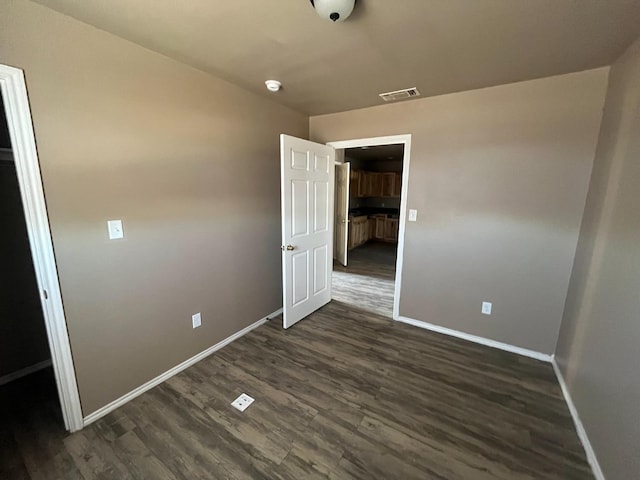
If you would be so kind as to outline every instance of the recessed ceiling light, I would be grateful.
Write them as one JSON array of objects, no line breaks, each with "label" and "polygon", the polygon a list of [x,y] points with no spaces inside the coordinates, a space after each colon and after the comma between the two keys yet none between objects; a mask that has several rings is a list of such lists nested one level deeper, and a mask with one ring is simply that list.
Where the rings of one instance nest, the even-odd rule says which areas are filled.
[{"label": "recessed ceiling light", "polygon": [[364,150],[371,148],[368,146],[364,146],[360,147],[363,151]]},{"label": "recessed ceiling light", "polygon": [[282,85],[280,81],[274,80],[266,80],[265,84],[268,90],[272,92],[277,92],[281,89]]}]

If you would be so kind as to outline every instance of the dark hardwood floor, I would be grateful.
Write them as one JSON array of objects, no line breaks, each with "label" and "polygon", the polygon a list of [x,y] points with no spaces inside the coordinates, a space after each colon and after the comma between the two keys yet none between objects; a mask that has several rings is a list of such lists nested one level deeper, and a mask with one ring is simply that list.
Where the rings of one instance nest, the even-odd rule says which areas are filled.
[{"label": "dark hardwood floor", "polygon": [[[285,332],[278,317],[74,435],[65,434],[51,402],[38,403],[37,395],[25,402],[4,402],[0,442],[0,479],[62,479],[127,478],[164,479],[297,479],[318,478],[343,479],[593,479],[552,369],[548,364],[401,324],[365,308],[346,303],[336,290],[336,300]],[[243,391],[257,400],[242,414],[228,404]],[[44,377],[39,377],[45,391],[52,386]],[[358,271],[357,251],[351,267]],[[363,285],[372,280],[356,279],[352,282]],[[360,254],[376,256],[374,250]]]}]

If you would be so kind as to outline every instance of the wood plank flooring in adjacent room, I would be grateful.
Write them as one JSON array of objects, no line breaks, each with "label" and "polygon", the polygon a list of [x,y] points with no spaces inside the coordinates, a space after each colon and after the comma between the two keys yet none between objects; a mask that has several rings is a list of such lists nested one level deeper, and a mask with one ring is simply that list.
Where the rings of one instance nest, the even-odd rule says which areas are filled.
[{"label": "wood plank flooring in adjacent room", "polygon": [[[79,432],[68,436],[48,408],[42,413],[11,412],[6,408],[0,435],[0,478],[31,478],[262,479],[508,479],[593,479],[551,366],[541,362],[401,324],[365,309],[336,300],[285,332],[278,317]],[[229,403],[244,391],[257,400],[243,414],[233,409]]]},{"label": "wood plank flooring in adjacent room", "polygon": [[355,307],[391,318],[393,308],[397,244],[375,243],[367,243],[362,246],[350,251],[348,255],[348,266],[346,267],[334,261],[333,285],[332,298]]}]

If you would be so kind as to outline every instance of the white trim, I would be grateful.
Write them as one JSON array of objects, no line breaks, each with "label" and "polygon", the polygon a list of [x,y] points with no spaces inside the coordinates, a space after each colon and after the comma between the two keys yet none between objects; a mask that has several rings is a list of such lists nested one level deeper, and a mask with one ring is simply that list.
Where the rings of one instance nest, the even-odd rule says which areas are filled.
[{"label": "white trim", "polygon": [[75,373],[63,306],[44,195],[26,86],[22,70],[4,65],[0,65],[0,87],[4,103],[26,222],[30,246],[44,317],[64,422],[67,430],[76,431],[82,428],[82,414]]},{"label": "white trim", "polygon": [[551,358],[552,365],[571,415],[579,438],[582,444],[589,463],[591,467],[596,480],[606,480],[595,453],[579,415],[571,396],[563,376],[557,363],[554,354]]},{"label": "white trim", "polygon": [[0,386],[4,385],[10,382],[51,366],[52,364],[51,360],[49,359],[21,369],[11,373],[5,375],[0,378]]},{"label": "white trim", "polygon": [[192,357],[156,377],[92,413],[84,417],[84,425],[86,426],[101,418],[130,401],[172,377],[217,351],[230,343],[246,334],[282,313],[282,308],[263,318]]},{"label": "white trim", "polygon": [[410,159],[412,134],[399,135],[329,142],[326,144],[336,149],[356,148],[366,146],[376,146],[394,144],[404,144],[403,169],[401,191],[401,197],[397,254],[393,310],[392,317],[395,321],[400,319],[399,309],[400,301],[402,278],[406,225],[408,192]]},{"label": "white trim", "polygon": [[397,321],[435,332],[458,338],[475,343],[524,356],[549,363],[553,360],[551,355],[515,346],[509,344],[462,332],[422,321],[400,316]]}]

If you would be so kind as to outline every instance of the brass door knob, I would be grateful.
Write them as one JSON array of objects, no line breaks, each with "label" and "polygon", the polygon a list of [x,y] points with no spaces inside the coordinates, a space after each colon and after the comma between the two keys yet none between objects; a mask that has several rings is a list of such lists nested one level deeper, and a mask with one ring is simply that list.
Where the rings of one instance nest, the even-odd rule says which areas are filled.
[{"label": "brass door knob", "polygon": [[281,246],[281,250],[284,251],[292,251],[296,248],[295,247],[291,245],[286,245],[288,246]]}]

